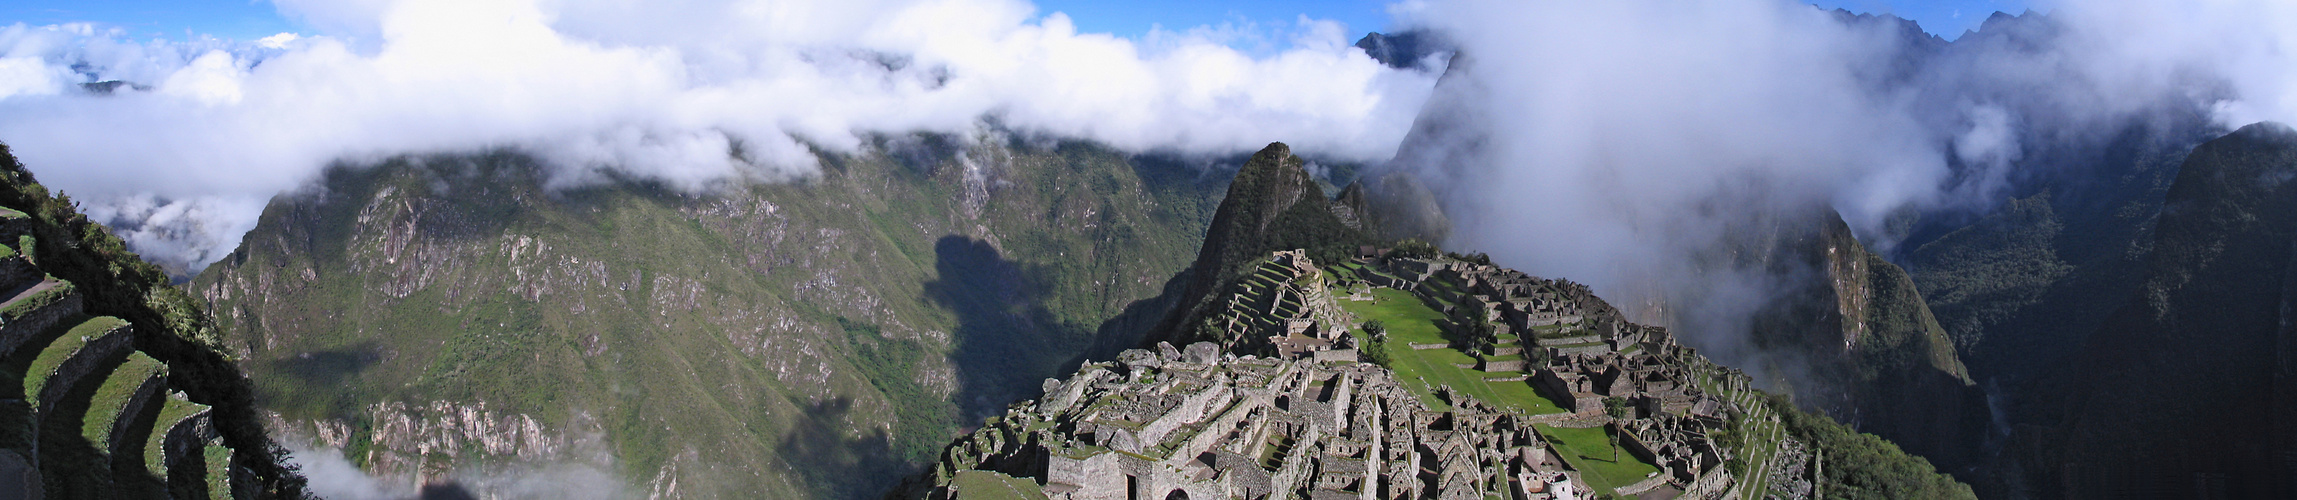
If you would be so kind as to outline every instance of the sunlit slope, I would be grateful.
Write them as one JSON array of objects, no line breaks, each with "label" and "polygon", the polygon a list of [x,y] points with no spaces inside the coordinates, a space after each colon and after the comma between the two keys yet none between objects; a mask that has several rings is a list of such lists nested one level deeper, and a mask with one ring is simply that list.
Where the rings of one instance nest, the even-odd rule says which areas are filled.
[{"label": "sunlit slope", "polygon": [[[553,189],[546,169],[516,154],[407,158],[364,169],[338,169],[308,191],[276,199],[237,253],[208,269],[191,286],[214,305],[234,348],[245,354],[267,404],[373,471],[400,475],[519,463],[577,463],[610,471],[634,492],[848,498],[875,496],[932,455],[961,424],[1035,392],[1041,379],[1065,372],[1080,355],[1131,344],[1130,332],[1098,326],[1137,300],[1155,295],[1167,276],[1186,265],[1222,184],[1191,167],[1085,145],[908,137],[881,140],[857,155],[826,154],[818,176],[696,192],[619,178]],[[443,444],[459,453],[425,452]],[[479,420],[461,428],[441,422]]]}]

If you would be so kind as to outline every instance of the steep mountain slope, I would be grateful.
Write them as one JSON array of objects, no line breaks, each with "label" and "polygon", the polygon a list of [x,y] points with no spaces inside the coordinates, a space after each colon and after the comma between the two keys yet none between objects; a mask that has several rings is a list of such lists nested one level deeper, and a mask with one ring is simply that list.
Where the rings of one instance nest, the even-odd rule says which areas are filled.
[{"label": "steep mountain slope", "polygon": [[1151,331],[1151,341],[1191,342],[1207,338],[1196,326],[1223,294],[1219,292],[1237,281],[1249,263],[1274,250],[1306,249],[1318,259],[1336,260],[1355,251],[1359,244],[1366,243],[1359,226],[1352,226],[1334,211],[1335,202],[1328,198],[1307,169],[1303,159],[1292,154],[1289,146],[1277,142],[1255,154],[1237,172],[1204,234],[1203,243],[1187,273],[1173,278],[1178,286],[1175,305]]},{"label": "steep mountain slope", "polygon": [[2151,232],[2166,193],[2189,152],[2199,143],[2224,134],[2200,116],[2168,116],[2159,123],[2136,123],[2111,132],[2113,139],[2094,149],[2057,148],[2032,155],[2049,161],[2030,167],[2049,176],[2033,180],[2033,186],[1990,213],[1968,220],[1937,218],[1908,238],[1904,262],[1978,379],[2000,380],[2006,387],[2033,377],[2039,368],[2053,366],[2101,326],[2104,318],[2138,288],[2153,239]]},{"label": "steep mountain slope", "polygon": [[2030,475],[2024,485],[2046,495],[2091,498],[2263,498],[2296,495],[2297,449],[2291,442],[2297,386],[2291,386],[2292,305],[2297,303],[2297,251],[2297,170],[2297,132],[2281,124],[2253,124],[2193,149],[2164,196],[2139,288],[2065,362],[2054,366],[2031,387],[2036,426],[2020,427],[2012,458]]},{"label": "steep mountain slope", "polygon": [[1750,252],[1743,246],[1734,254],[1769,258],[1763,265],[1783,283],[1779,295],[1755,316],[1751,329],[1756,344],[1784,366],[1772,367],[1796,374],[1779,382],[1793,389],[1799,403],[1824,412],[1863,431],[1882,436],[1953,471],[1974,462],[1988,425],[1984,398],[1908,274],[1898,266],[1867,250],[1833,211],[1821,210],[1818,216],[1792,219],[1765,243],[1779,247]]},{"label": "steep mountain slope", "polygon": [[[1042,399],[1017,405],[949,446],[932,472],[913,478],[905,494],[933,498],[1533,498],[1560,493],[1576,497],[1647,494],[1665,497],[1970,498],[1970,489],[1896,446],[1754,389],[1749,378],[1674,342],[1665,329],[1632,324],[1581,285],[1533,277],[1425,249],[1399,249],[1388,257],[1318,261],[1304,251],[1279,251],[1223,264],[1252,269],[1253,279],[1225,282],[1210,302],[1249,309],[1248,315],[1309,328],[1281,335],[1310,346],[1333,329],[1361,344],[1336,343],[1321,351],[1273,353],[1207,341],[1182,348],[1159,342],[1084,366],[1068,380],[1047,381]],[[1295,186],[1244,179],[1304,176],[1297,162],[1271,161],[1289,153],[1280,143],[1263,151],[1232,185],[1219,214],[1266,214],[1270,200],[1302,199],[1278,210],[1287,213],[1334,209],[1299,196]],[[1363,241],[1316,224],[1245,225],[1224,230],[1212,234],[1248,242],[1289,241],[1311,248]],[[1882,347],[1874,337],[1917,335],[1892,341],[1929,354],[1943,348],[1943,332],[1892,325],[1925,317],[1918,312],[1877,305],[1862,324],[1880,325],[1857,343]],[[1899,272],[1885,291],[1860,292],[1880,303],[1920,305]],[[1239,246],[1209,237],[1201,256],[1219,256]],[[1604,455],[1606,435],[1618,435],[1626,452]],[[1471,341],[1476,321],[1491,323],[1483,342]],[[1355,327],[1373,319],[1384,325],[1376,333]],[[1200,333],[1150,335],[1154,338],[1209,337]],[[1330,322],[1335,307],[1348,319]]]},{"label": "steep mountain slope", "polygon": [[213,304],[231,346],[245,355],[267,406],[366,468],[397,477],[472,477],[539,464],[576,464],[623,479],[631,494],[852,498],[876,495],[935,451],[958,424],[1033,394],[1039,380],[1072,368],[1079,357],[1132,344],[1138,333],[1095,329],[1179,270],[1209,217],[1219,181],[1186,166],[1080,144],[1032,145],[993,136],[968,143],[942,136],[881,139],[860,156],[826,155],[820,176],[692,196],[634,180],[551,189],[544,168],[517,154],[404,158],[371,168],[337,169],[308,191],[276,199],[238,251],[194,280],[195,292]]},{"label": "steep mountain slope", "polygon": [[0,144],[0,290],[6,298],[0,305],[0,498],[300,498],[304,480],[281,462],[285,452],[266,435],[248,383],[229,357],[216,349],[216,330],[192,297],[171,286],[165,272],[128,252],[120,240],[82,215],[68,197],[53,196]]}]

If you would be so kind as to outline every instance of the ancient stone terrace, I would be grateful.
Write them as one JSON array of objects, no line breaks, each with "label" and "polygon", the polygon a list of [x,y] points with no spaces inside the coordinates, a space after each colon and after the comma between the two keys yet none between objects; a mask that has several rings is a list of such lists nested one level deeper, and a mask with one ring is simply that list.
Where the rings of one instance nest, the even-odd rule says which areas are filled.
[{"label": "ancient stone terrace", "polygon": [[[1587,489],[1521,416],[1461,397],[1448,412],[1432,411],[1392,379],[1392,372],[1366,363],[1205,356],[1218,346],[1201,342],[1182,350],[1127,351],[1118,362],[1088,365],[1067,382],[1048,381],[1047,400],[1021,404],[950,448],[939,471],[945,478],[975,467],[1029,479],[1054,499],[1218,498],[1479,499],[1490,497],[1543,499]],[[945,481],[940,497],[963,496]]]},{"label": "ancient stone terrace", "polygon": [[230,493],[230,465],[209,458],[231,456],[210,429],[200,433],[205,407],[185,400],[168,386],[167,364],[136,350],[133,326],[118,318],[86,315],[82,293],[71,283],[42,273],[21,212],[0,210],[0,297],[7,297],[0,305],[0,498],[130,498],[197,497]]},{"label": "ancient stone terrace", "polygon": [[1322,354],[1327,359],[1354,359],[1354,339],[1347,334],[1353,326],[1350,317],[1337,305],[1326,273],[1301,250],[1275,252],[1239,280],[1225,307],[1213,316],[1207,327],[1227,350],[1288,358]]},{"label": "ancient stone terrace", "polygon": [[[1803,497],[1813,496],[1816,458],[1779,432],[1777,420],[1756,400],[1744,374],[1710,364],[1661,328],[1632,324],[1581,285],[1450,259],[1385,259],[1380,270],[1321,273],[1298,252],[1283,252],[1264,262],[1218,322],[1225,342],[1126,350],[1113,362],[1087,364],[1066,381],[1047,380],[1042,400],[1019,403],[947,448],[934,473],[933,498],[1006,497],[1024,484],[1053,499],[1508,499],[1591,498],[1600,494],[1690,498]],[[1451,317],[1426,321],[1455,338],[1474,318],[1523,334],[1497,333],[1475,353],[1483,374],[1510,358],[1526,376],[1470,379],[1487,384],[1525,384],[1515,392],[1478,392],[1504,398],[1537,393],[1565,411],[1534,411],[1514,402],[1490,403],[1426,376],[1400,381],[1396,371],[1355,360],[1354,352],[1263,350],[1237,339],[1348,339],[1345,311],[1317,312],[1312,305],[1331,300],[1327,289],[1396,288]],[[1460,317],[1463,300],[1483,301],[1486,318]],[[1312,334],[1293,330],[1276,319],[1312,320]],[[1612,459],[1596,458],[1608,436],[1620,438]],[[1724,429],[1738,440],[1732,445],[1716,441]]]}]

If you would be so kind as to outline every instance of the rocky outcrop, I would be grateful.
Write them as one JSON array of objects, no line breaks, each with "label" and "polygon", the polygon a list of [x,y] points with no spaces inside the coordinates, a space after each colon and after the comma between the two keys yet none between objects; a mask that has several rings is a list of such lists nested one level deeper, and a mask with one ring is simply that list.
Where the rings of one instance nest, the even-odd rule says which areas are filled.
[{"label": "rocky outcrop", "polygon": [[1365,241],[1362,232],[1343,223],[1331,210],[1332,204],[1305,167],[1305,162],[1282,143],[1271,143],[1243,165],[1213,217],[1195,261],[1181,279],[1184,283],[1177,304],[1153,330],[1147,342],[1166,341],[1185,344],[1216,333],[1195,328],[1204,318],[1224,306],[1214,300],[1221,291],[1239,281],[1257,260],[1276,250],[1303,249],[1317,260],[1337,261],[1356,251],[1357,244]]}]

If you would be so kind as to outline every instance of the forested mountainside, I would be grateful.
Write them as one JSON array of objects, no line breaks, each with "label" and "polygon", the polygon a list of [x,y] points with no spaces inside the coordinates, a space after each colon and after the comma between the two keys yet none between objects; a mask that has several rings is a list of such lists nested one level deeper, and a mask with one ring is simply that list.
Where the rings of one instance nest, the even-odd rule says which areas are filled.
[{"label": "forested mountainside", "polygon": [[[2161,200],[2142,254],[2137,285],[2101,317],[2085,320],[2097,328],[2070,348],[2063,361],[2039,369],[2043,373],[2022,386],[2025,397],[2002,464],[2011,471],[2008,487],[2045,496],[2100,498],[2215,497],[2234,498],[2283,497],[2297,491],[2292,435],[2297,433],[2297,386],[2292,386],[2292,321],[2293,245],[2297,245],[2297,187],[2297,133],[2285,125],[2260,122],[2195,147],[2177,169]],[[2077,265],[2072,273],[2095,272]]]},{"label": "forested mountainside", "polygon": [[[924,136],[883,138],[856,155],[825,154],[819,176],[694,195],[632,179],[553,189],[535,160],[513,153],[398,158],[376,166],[336,169],[308,190],[276,198],[239,250],[188,285],[215,309],[227,347],[245,358],[265,407],[278,411],[300,435],[346,452],[354,463],[394,480],[570,463],[620,477],[633,495],[859,498],[876,496],[927,461],[963,425],[1036,393],[1039,381],[1134,344],[1163,307],[1150,301],[1191,256],[1229,174],[1085,144]],[[1102,324],[1132,307],[1140,321]]]},{"label": "forested mountainside", "polygon": [[7,297],[0,305],[0,498],[298,498],[304,496],[304,479],[284,463],[286,451],[268,436],[252,388],[230,354],[219,349],[219,332],[196,300],[174,287],[161,269],[140,259],[100,224],[90,221],[67,196],[50,193],[0,144],[0,292]]},{"label": "forested mountainside", "polygon": [[[1232,182],[1192,274],[1213,268],[1211,292],[1175,331],[1151,336],[1195,341],[1182,348],[1168,341],[1086,365],[1066,380],[1046,380],[1041,399],[1017,405],[949,446],[931,473],[914,478],[905,494],[933,498],[1574,498],[1646,495],[1692,498],[1967,498],[1972,490],[1885,440],[1853,430],[1756,389],[1743,372],[1713,363],[1660,328],[1633,324],[1581,284],[1535,277],[1409,240],[1370,252],[1322,250],[1366,241],[1351,223],[1335,229],[1327,220],[1351,220],[1346,204],[1302,196],[1297,182],[1268,182],[1306,176],[1285,146],[1276,143],[1255,156]],[[1857,340],[1933,356],[1944,339],[1933,323],[1927,330],[1890,326],[1895,341]],[[1881,306],[1868,318],[1874,325],[1926,319],[1926,315]],[[1886,292],[1849,291],[1883,302],[1921,304],[1892,294],[1909,293],[1902,272]],[[1247,250],[1281,240],[1302,248],[1249,254]]]},{"label": "forested mountainside", "polygon": [[1862,245],[1833,210],[1819,208],[1796,214],[1784,214],[1757,228],[1745,228],[1721,255],[1737,261],[1714,266],[1721,269],[1759,269],[1774,280],[1775,294],[1753,317],[1748,330],[1762,369],[1776,377],[1766,382],[1791,393],[1801,405],[1890,440],[1952,471],[1974,463],[1989,425],[1985,395],[1974,383],[1948,337],[1905,270]]}]

